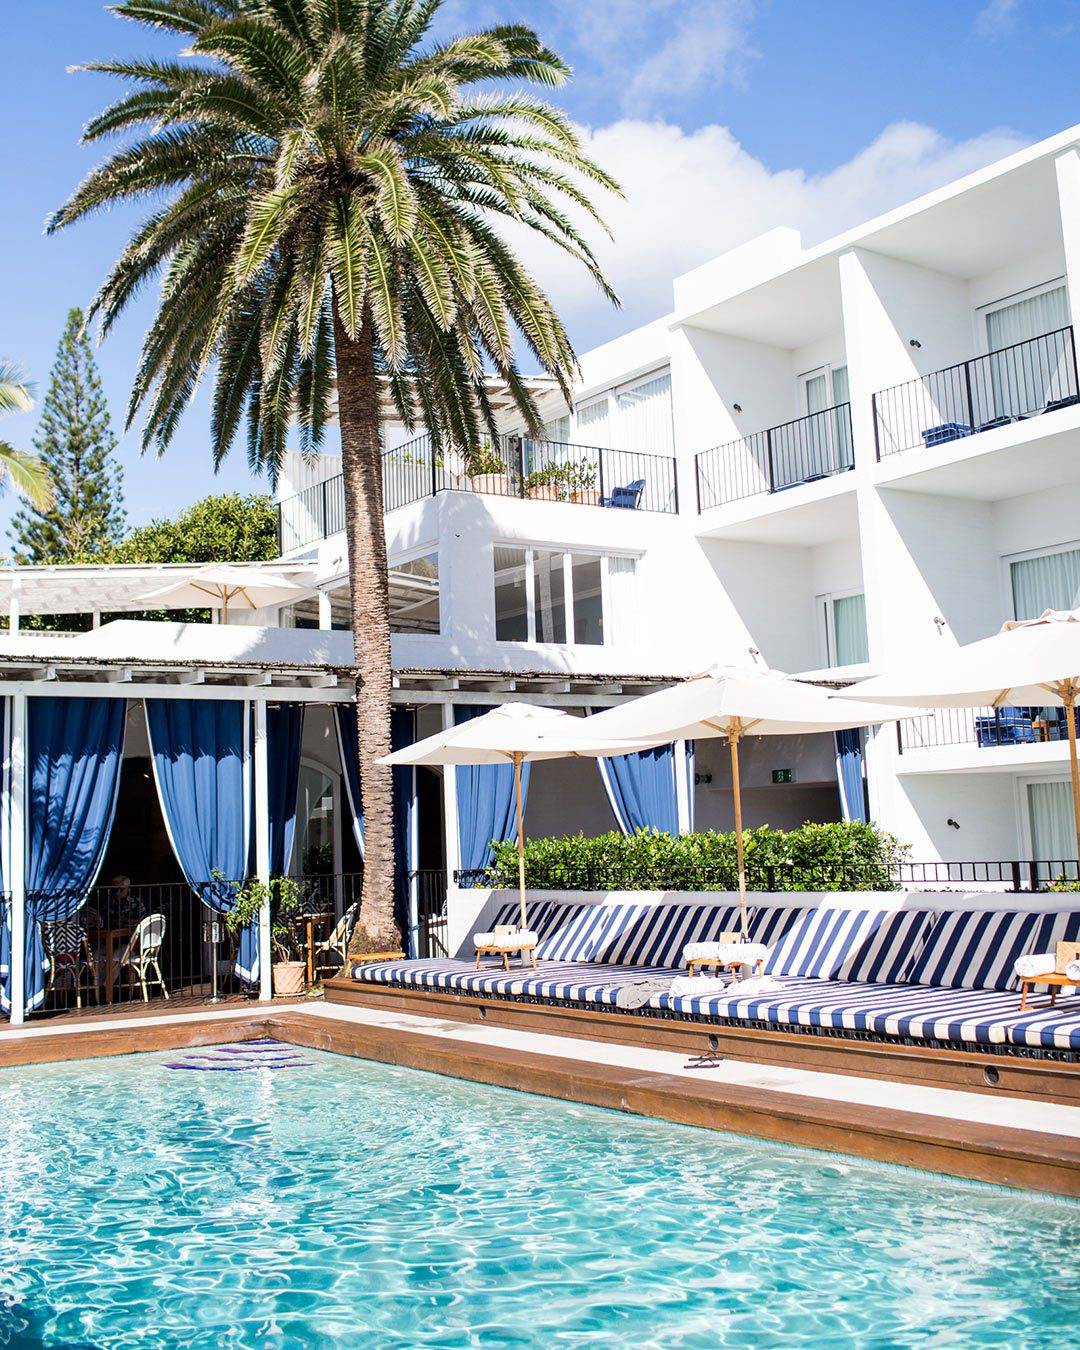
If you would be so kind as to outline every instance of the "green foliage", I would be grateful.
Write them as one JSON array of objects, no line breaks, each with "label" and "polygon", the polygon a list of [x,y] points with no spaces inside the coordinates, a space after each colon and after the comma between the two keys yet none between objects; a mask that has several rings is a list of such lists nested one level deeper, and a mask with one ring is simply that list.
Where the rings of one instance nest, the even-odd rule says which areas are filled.
[{"label": "green foliage", "polygon": [[271,877],[268,886],[255,877],[245,881],[237,890],[233,906],[225,915],[225,925],[232,933],[239,933],[258,919],[264,903],[270,899],[271,941],[275,961],[301,960],[301,949],[296,921],[302,910],[302,893],[296,881],[288,877]]},{"label": "green foliage", "polygon": [[135,529],[109,553],[108,561],[118,563],[191,563],[268,561],[278,556],[276,509],[271,498],[263,494],[243,495],[232,493],[208,496],[194,503],[172,519],[158,519]]},{"label": "green foliage", "polygon": [[1049,892],[1068,893],[1080,892],[1080,879],[1062,876],[1053,881],[1046,887]]},{"label": "green foliage", "polygon": [[84,129],[85,142],[126,134],[51,220],[51,231],[118,204],[149,201],[150,212],[107,277],[92,306],[105,332],[152,279],[161,276],[160,299],[133,388],[128,422],[143,413],[143,446],[166,449],[204,371],[216,365],[212,426],[212,453],[220,461],[246,422],[249,461],[277,472],[290,424],[298,426],[304,448],[318,447],[331,416],[338,347],[344,337],[362,348],[365,372],[372,356],[406,427],[422,421],[437,448],[463,452],[497,430],[486,377],[493,373],[509,387],[527,430],[540,433],[538,410],[516,367],[517,344],[567,392],[576,361],[566,330],[549,299],[496,228],[502,220],[548,239],[575,259],[616,304],[582,226],[600,220],[588,193],[619,189],[585,151],[579,132],[561,110],[535,97],[528,86],[556,87],[570,70],[525,24],[509,23],[446,40],[431,37],[443,0],[227,0],[156,0],[114,6],[118,16],[181,36],[185,60],[100,61],[86,67],[124,81],[122,97]]},{"label": "green foliage", "polygon": [[552,486],[557,488],[560,500],[566,500],[569,496],[592,490],[597,485],[597,467],[586,461],[571,461],[560,464],[550,463],[531,473],[525,479],[525,489],[542,486]]},{"label": "green foliage", "polygon": [[33,443],[52,483],[52,499],[39,504],[29,501],[13,517],[14,558],[18,563],[51,564],[99,560],[120,538],[124,527],[122,472],[114,456],[116,442],[82,311],[73,307],[67,317]]},{"label": "green foliage", "polygon": [[[735,833],[707,832],[677,836],[646,830],[627,836],[615,831],[589,838],[582,835],[526,841],[526,884],[533,889],[598,890],[730,890],[738,888]],[[788,832],[765,826],[743,832],[748,889],[754,890],[793,891],[826,890],[896,890],[896,870],[908,851],[890,834],[862,821],[820,824],[808,823]],[[488,878],[492,886],[517,886],[517,850],[514,842],[504,841],[493,844],[495,859]]]},{"label": "green foliage", "polygon": [[[16,489],[34,505],[43,509],[49,506],[53,497],[52,483],[47,470],[40,459],[0,439],[0,493],[9,479]],[[18,369],[12,362],[0,360],[0,414],[27,412],[33,407],[33,393]]]},{"label": "green foliage", "polygon": [[470,476],[507,473],[507,465],[498,453],[488,444],[479,444],[469,449],[466,455],[466,473]]}]

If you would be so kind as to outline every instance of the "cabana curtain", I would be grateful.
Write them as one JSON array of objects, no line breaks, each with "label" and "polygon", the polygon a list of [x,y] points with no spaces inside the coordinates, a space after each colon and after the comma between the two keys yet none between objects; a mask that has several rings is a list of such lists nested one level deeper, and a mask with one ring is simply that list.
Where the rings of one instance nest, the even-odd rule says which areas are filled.
[{"label": "cabana curtain", "polygon": [[267,706],[268,807],[270,842],[270,876],[284,876],[288,874],[294,847],[303,722],[303,705],[298,702]]},{"label": "cabana curtain", "polygon": [[867,818],[863,773],[862,731],[857,728],[835,731],[837,777],[843,820],[864,822]]},{"label": "cabana curtain", "polygon": [[[25,1009],[28,1013],[43,1003],[48,969],[40,924],[70,918],[85,901],[101,867],[113,823],[119,789],[127,702],[120,698],[34,697],[27,702],[27,809]],[[1,1007],[10,1012],[11,936],[9,911],[5,914],[0,945]]]},{"label": "cabana curtain", "polygon": [[652,829],[672,835],[679,834],[678,805],[676,787],[676,758],[673,744],[667,744],[631,754],[598,758],[596,763],[619,828],[623,834],[629,835],[644,829]]},{"label": "cabana curtain", "polygon": [[[145,705],[155,780],[170,841],[189,886],[210,909],[226,914],[235,902],[236,889],[247,873],[251,792],[251,765],[249,749],[250,708],[245,700],[211,700],[147,699]],[[241,933],[235,969],[240,979],[250,984],[258,981],[258,926],[255,922]]]},{"label": "cabana curtain", "polygon": [[[513,766],[509,763],[503,765],[459,765],[450,771],[456,772],[461,869],[467,872],[489,867],[493,857],[491,846],[493,840],[515,841],[517,837]],[[456,705],[454,709],[455,725],[492,710],[482,705]],[[526,806],[531,765],[526,761],[521,769],[522,812]]]}]

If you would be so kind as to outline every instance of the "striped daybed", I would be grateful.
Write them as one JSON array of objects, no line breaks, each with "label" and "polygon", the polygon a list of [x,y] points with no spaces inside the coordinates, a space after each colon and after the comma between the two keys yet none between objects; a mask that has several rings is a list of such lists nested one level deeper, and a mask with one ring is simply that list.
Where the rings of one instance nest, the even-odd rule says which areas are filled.
[{"label": "striped daybed", "polygon": [[[1013,963],[1021,953],[1051,951],[1059,940],[1080,940],[1080,912],[1059,912],[755,906],[750,910],[749,937],[772,948],[765,970],[783,984],[780,991],[740,998],[737,989],[706,997],[654,995],[642,1012],[654,1016],[678,1016],[724,1024],[814,1029],[849,1036],[1026,1049],[1028,1053],[1080,1052],[1080,996],[1062,998],[1055,1009],[1040,1007],[1021,1014]],[[359,982],[540,1002],[557,1002],[615,1010],[619,987],[633,980],[686,973],[681,951],[687,942],[706,941],[738,926],[738,910],[726,904],[694,903],[637,904],[631,903],[575,904],[544,900],[530,906],[529,923],[539,933],[538,970],[475,970],[469,961],[450,959],[379,962],[354,966],[352,976]],[[494,923],[514,922],[516,901],[500,909]]]}]

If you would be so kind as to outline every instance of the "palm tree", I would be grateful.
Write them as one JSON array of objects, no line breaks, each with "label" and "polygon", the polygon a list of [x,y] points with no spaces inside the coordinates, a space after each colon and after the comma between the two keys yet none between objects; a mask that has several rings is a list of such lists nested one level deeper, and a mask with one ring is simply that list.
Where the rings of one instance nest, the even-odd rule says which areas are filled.
[{"label": "palm tree", "polygon": [[[17,491],[27,498],[35,507],[46,509],[52,504],[53,490],[49,473],[40,459],[15,447],[5,440],[0,439],[0,490],[8,478]],[[29,411],[33,406],[32,392],[15,365],[6,361],[0,361],[0,414]]]},{"label": "palm tree", "polygon": [[553,305],[496,229],[501,218],[543,236],[575,257],[616,304],[577,222],[596,215],[586,188],[617,186],[587,157],[567,117],[527,91],[528,84],[559,86],[569,69],[527,26],[505,25],[439,43],[428,36],[442,0],[131,0],[113,7],[117,15],[184,36],[189,60],[108,61],[86,67],[124,79],[130,90],[85,128],[87,142],[132,131],[135,137],[94,170],[49,224],[52,231],[123,200],[152,198],[155,207],[114,265],[92,307],[105,333],[150,277],[162,273],[160,300],[134,383],[128,422],[143,411],[143,445],[163,453],[205,370],[216,363],[211,435],[216,463],[226,454],[244,423],[251,467],[277,474],[293,420],[304,452],[317,450],[336,403],[342,450],[366,835],[365,878],[354,949],[382,950],[395,944],[390,773],[375,761],[390,750],[390,635],[380,439],[381,402],[387,397],[408,429],[421,421],[440,449],[468,451],[497,430],[483,378],[495,373],[511,391],[527,428],[538,432],[537,412],[514,359],[516,341],[567,391],[576,357]]}]

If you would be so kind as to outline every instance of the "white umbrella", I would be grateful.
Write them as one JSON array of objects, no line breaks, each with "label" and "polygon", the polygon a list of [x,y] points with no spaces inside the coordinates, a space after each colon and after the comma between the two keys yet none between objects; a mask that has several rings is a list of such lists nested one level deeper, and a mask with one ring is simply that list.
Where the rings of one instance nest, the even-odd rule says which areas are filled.
[{"label": "white umbrella", "polygon": [[780,672],[765,669],[716,666],[691,679],[608,710],[590,719],[590,733],[611,739],[628,738],[651,745],[682,739],[727,738],[731,763],[741,928],[747,930],[746,886],[738,744],[745,735],[791,735],[841,730],[891,720],[904,716],[893,708],[857,703],[844,707],[831,697],[832,691],[798,681]]},{"label": "white umbrella", "polygon": [[906,669],[878,676],[840,693],[840,697],[868,698],[886,704],[923,707],[1065,706],[1078,854],[1080,858],[1080,771],[1078,767],[1075,710],[1080,699],[1080,611],[1047,611],[1037,619],[1006,622],[998,634],[922,660]]},{"label": "white umbrella", "polygon": [[526,928],[525,874],[521,767],[527,761],[573,757],[597,758],[609,754],[624,754],[644,747],[640,740],[632,743],[599,735],[593,728],[598,719],[584,719],[554,708],[513,701],[417,742],[377,761],[389,765],[482,765],[513,764],[514,778],[521,926]]},{"label": "white umbrella", "polygon": [[225,564],[211,564],[194,571],[186,578],[141,595],[135,598],[169,609],[200,608],[221,608],[223,622],[227,623],[229,607],[255,609],[295,601],[311,593],[311,586],[263,569]]}]

